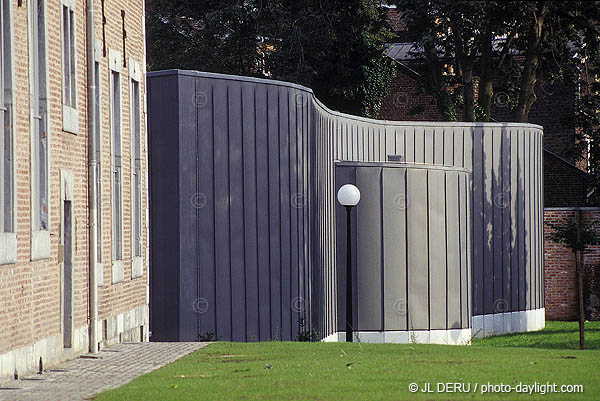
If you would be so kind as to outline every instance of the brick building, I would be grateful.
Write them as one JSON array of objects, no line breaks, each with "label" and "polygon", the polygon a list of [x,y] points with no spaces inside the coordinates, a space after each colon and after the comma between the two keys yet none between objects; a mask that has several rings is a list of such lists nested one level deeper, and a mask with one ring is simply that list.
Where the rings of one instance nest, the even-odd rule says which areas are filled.
[{"label": "brick building", "polygon": [[144,1],[138,0],[125,2],[82,0],[1,0],[1,60],[0,149],[0,352],[0,379],[47,366],[82,352],[94,351],[106,344],[122,341],[148,339],[147,173],[145,114],[145,88]]},{"label": "brick building", "polygon": [[[600,225],[600,208],[588,207],[588,179],[585,162],[577,162],[569,152],[575,142],[575,127],[569,122],[575,114],[575,104],[578,89],[574,84],[537,82],[536,86],[537,100],[533,105],[529,114],[529,122],[544,126],[544,162],[545,258],[546,315],[549,320],[556,319],[565,320],[576,319],[576,301],[574,255],[565,245],[554,243],[548,233],[552,232],[551,224],[559,224],[575,217],[578,212],[584,213],[584,219],[587,223]],[[387,11],[389,24],[396,36],[395,42],[388,45],[386,54],[396,61],[397,73],[392,83],[388,94],[383,101],[379,118],[387,120],[443,121],[433,97],[423,92],[421,82],[425,78],[410,67],[416,55],[411,36],[402,20],[402,12],[391,7]],[[585,279],[585,293],[586,311],[589,318],[600,319],[600,247],[592,247],[586,256]],[[497,90],[492,108],[492,118],[496,121],[511,121],[507,94]]]}]

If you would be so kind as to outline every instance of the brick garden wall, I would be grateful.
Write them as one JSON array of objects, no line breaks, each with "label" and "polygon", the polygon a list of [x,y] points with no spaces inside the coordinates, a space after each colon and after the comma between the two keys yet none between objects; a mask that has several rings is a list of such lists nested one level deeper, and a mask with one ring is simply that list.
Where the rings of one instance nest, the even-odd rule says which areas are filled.
[{"label": "brick garden wall", "polygon": [[[544,212],[545,258],[545,304],[547,320],[577,320],[577,301],[575,267],[575,256],[571,250],[562,244],[557,243],[552,240],[551,235],[555,230],[553,226],[560,225],[569,219],[576,218],[579,209],[583,213],[584,221],[600,228],[600,208],[546,208]],[[584,279],[584,297],[586,313],[586,319],[600,319],[600,246],[591,246],[585,256]]]}]

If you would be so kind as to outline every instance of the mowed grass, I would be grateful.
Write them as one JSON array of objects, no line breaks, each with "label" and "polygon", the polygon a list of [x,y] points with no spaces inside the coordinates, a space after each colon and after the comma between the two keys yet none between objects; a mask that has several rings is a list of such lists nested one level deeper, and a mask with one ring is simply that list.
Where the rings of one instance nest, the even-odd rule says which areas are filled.
[{"label": "mowed grass", "polygon": [[[381,400],[600,400],[600,383],[597,372],[600,365],[600,322],[587,323],[587,342],[591,349],[583,351],[572,349],[578,345],[577,322],[549,322],[546,329],[540,332],[496,337],[474,341],[473,346],[319,343],[277,342],[255,343],[237,343],[217,342],[156,371],[136,379],[122,387],[99,394],[96,400]],[[500,383],[515,385],[520,382],[527,384],[539,383],[584,384],[584,393],[541,394],[495,393],[480,394],[481,384]],[[417,383],[421,389],[428,382],[435,389],[438,383],[455,383],[471,384],[471,393],[410,393],[409,383]],[[474,391],[475,382],[479,388]]]}]

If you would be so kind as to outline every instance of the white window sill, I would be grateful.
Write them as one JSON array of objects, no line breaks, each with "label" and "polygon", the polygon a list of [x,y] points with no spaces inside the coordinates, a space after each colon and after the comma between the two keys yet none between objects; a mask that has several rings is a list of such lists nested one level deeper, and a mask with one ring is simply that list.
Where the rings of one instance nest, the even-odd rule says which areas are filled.
[{"label": "white window sill", "polygon": [[102,263],[96,263],[96,282],[97,286],[104,286],[104,267]]},{"label": "white window sill", "polygon": [[114,284],[125,281],[124,280],[124,264],[122,260],[116,260],[118,261],[113,261],[112,266],[112,284]]},{"label": "white window sill", "polygon": [[63,105],[62,117],[63,127],[63,131],[68,132],[74,134],[79,134],[79,130],[78,109]]},{"label": "white window sill", "polygon": [[0,265],[7,264],[16,263],[17,259],[17,237],[16,233],[6,233],[2,232],[4,233],[0,233]]},{"label": "white window sill", "polygon": [[47,229],[42,231],[31,231],[31,261],[37,260],[46,259],[50,258],[51,250],[51,246],[50,233]]},{"label": "white window sill", "polygon": [[143,276],[143,257],[137,256],[133,258],[132,263],[132,279],[138,278]]}]

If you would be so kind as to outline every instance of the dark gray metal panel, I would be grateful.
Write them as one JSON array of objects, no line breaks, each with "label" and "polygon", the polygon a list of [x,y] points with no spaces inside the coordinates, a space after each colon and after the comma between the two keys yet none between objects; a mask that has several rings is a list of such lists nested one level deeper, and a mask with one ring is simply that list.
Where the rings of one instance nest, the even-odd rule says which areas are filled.
[{"label": "dark gray metal panel", "polygon": [[280,116],[279,125],[279,135],[280,139],[278,152],[280,156],[279,164],[278,168],[280,176],[280,202],[281,208],[280,212],[281,224],[281,310],[282,338],[290,338],[297,333],[292,333],[292,323],[293,311],[291,305],[291,295],[292,291],[291,286],[291,235],[290,231],[291,201],[292,196],[290,192],[290,159],[289,150],[290,146],[289,133],[290,129],[288,89],[280,86],[279,91],[279,112]]},{"label": "dark gray metal panel", "polygon": [[448,275],[447,266],[446,237],[447,237],[446,218],[446,210],[445,171],[439,170],[430,170],[428,176],[428,186],[427,190],[428,206],[429,267],[429,328],[432,330],[447,328],[447,279]]},{"label": "dark gray metal panel", "polygon": [[501,195],[497,202],[497,207],[499,207],[502,214],[502,240],[501,244],[502,248],[502,303],[498,304],[499,308],[499,312],[507,312],[511,311],[511,258],[512,250],[511,245],[512,241],[511,234],[511,171],[510,134],[504,126],[501,130],[501,175],[502,179],[501,184]]},{"label": "dark gray metal panel", "polygon": [[[179,138],[177,130],[179,89],[177,76],[170,76],[161,79],[147,78],[148,94],[148,110],[152,117],[148,122],[149,160],[150,168],[154,171],[160,170],[161,174],[149,174],[151,192],[150,201],[150,238],[152,245],[150,252],[151,268],[149,272],[150,278],[150,326],[153,331],[152,341],[168,341],[177,340],[179,336],[179,313],[173,313],[180,309],[180,296],[179,292],[180,274],[179,211],[172,206],[179,203]],[[157,196],[162,193],[169,196]]]},{"label": "dark gray metal panel", "polygon": [[269,166],[268,161],[269,155],[267,121],[267,85],[257,85],[255,91],[255,102],[256,142],[255,146],[256,152],[256,168],[257,206],[258,269],[259,324],[259,340],[263,341],[271,338],[271,327],[270,262],[269,243],[270,239],[269,224]]},{"label": "dark gray metal panel", "polygon": [[227,339],[232,338],[231,285],[231,267],[229,197],[229,129],[228,100],[229,92],[227,82],[218,81],[213,83],[214,123],[214,144],[215,216],[215,241],[217,245],[215,255],[217,297],[216,301],[218,306],[216,334]]},{"label": "dark gray metal panel", "polygon": [[483,136],[478,133],[473,133],[473,168],[472,179],[473,201],[472,205],[473,209],[472,213],[473,225],[473,310],[473,315],[480,315],[484,313],[484,274],[483,270],[484,262],[484,248],[485,250],[483,211],[484,211],[483,194],[484,169],[483,164]]},{"label": "dark gray metal panel", "polygon": [[229,82],[228,87],[228,108],[229,161],[229,213],[230,223],[229,232],[231,267],[231,289],[232,317],[231,321],[232,341],[247,341],[246,314],[246,281],[244,235],[244,181],[243,170],[244,166],[243,153],[243,118],[241,82]]},{"label": "dark gray metal panel", "polygon": [[242,108],[243,116],[242,120],[243,128],[242,144],[243,148],[243,165],[244,229],[243,233],[244,239],[245,280],[247,340],[254,341],[260,339],[259,330],[259,296],[258,292],[259,286],[258,255],[257,216],[257,191],[256,156],[257,152],[256,145],[256,119],[255,96],[255,86],[249,83],[242,83]]},{"label": "dark gray metal panel", "polygon": [[494,276],[493,230],[493,195],[492,191],[493,177],[492,161],[493,163],[492,129],[488,127],[483,127],[483,151],[482,155],[483,171],[483,195],[482,213],[483,215],[483,267],[483,310],[485,314],[494,313],[493,306]]},{"label": "dark gray metal panel", "polygon": [[429,329],[429,296],[428,267],[428,246],[423,244],[429,244],[427,232],[428,223],[427,218],[427,170],[415,170],[407,170],[407,190],[409,206],[407,210],[408,262],[408,322],[410,330],[420,330]]},{"label": "dark gray metal panel", "polygon": [[501,313],[505,312],[505,302],[503,298],[503,272],[505,268],[503,264],[503,255],[504,251],[503,242],[503,209],[504,195],[502,191],[503,178],[502,173],[502,133],[500,128],[494,128],[491,133],[492,135],[492,176],[490,177],[492,181],[492,202],[490,206],[493,224],[492,234],[493,240],[492,244],[493,258],[493,283],[492,308],[493,313]]},{"label": "dark gray metal panel", "polygon": [[525,233],[526,227],[525,223],[526,219],[525,208],[525,200],[526,196],[525,191],[525,137],[524,130],[519,130],[518,137],[518,175],[517,179],[518,187],[518,213],[517,217],[518,221],[519,273],[519,310],[522,311],[526,309],[526,270],[527,256],[525,253]]},{"label": "dark gray metal panel", "polygon": [[520,257],[519,252],[519,221],[518,217],[519,205],[519,197],[520,193],[518,184],[519,170],[518,148],[519,138],[517,130],[510,130],[510,137],[510,193],[511,232],[510,237],[511,259],[510,267],[511,283],[511,311],[519,311],[519,261]]},{"label": "dark gray metal panel", "polygon": [[529,130],[525,130],[524,141],[525,139],[524,156],[525,162],[524,179],[525,217],[524,224],[525,230],[524,234],[525,238],[525,309],[530,309],[531,305],[532,294],[533,286],[532,288],[531,259],[532,254],[531,249],[531,161],[530,157],[531,153]]},{"label": "dark gray metal panel", "polygon": [[197,308],[194,301],[199,298],[198,284],[197,231],[197,212],[195,208],[194,201],[199,190],[196,179],[196,151],[198,147],[197,140],[196,107],[193,101],[196,90],[194,81],[187,77],[179,77],[179,98],[180,102],[179,137],[180,172],[179,176],[180,200],[179,206],[180,262],[180,296],[182,301],[179,310],[180,338],[185,341],[197,341],[199,326]]},{"label": "dark gray metal panel", "polygon": [[384,169],[382,189],[383,193],[383,227],[384,271],[383,275],[384,307],[384,330],[407,330],[407,290],[406,213],[407,209],[406,176],[406,169]]},{"label": "dark gray metal panel", "polygon": [[215,245],[215,228],[214,171],[214,143],[213,120],[214,116],[213,109],[213,92],[212,81],[208,79],[198,79],[196,85],[197,98],[202,99],[204,95],[207,103],[202,107],[202,103],[198,103],[196,114],[198,120],[197,145],[197,166],[193,176],[197,181],[198,193],[192,202],[198,217],[197,228],[197,256],[200,268],[198,282],[200,296],[196,302],[199,315],[199,324],[198,335],[210,333],[216,334],[216,319],[217,311],[216,290]]},{"label": "dark gray metal panel", "polygon": [[358,330],[370,331],[383,329],[382,314],[382,269],[382,248],[383,240],[382,236],[381,177],[381,168],[358,167],[356,171],[356,186],[361,189],[361,199],[357,208],[357,276]]}]

